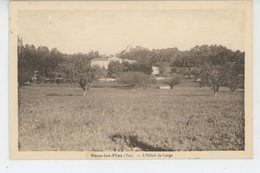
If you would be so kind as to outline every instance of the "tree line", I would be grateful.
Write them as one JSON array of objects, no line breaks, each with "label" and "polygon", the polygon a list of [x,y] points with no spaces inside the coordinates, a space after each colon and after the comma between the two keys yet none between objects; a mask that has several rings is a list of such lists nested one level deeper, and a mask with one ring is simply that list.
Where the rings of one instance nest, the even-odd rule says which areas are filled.
[{"label": "tree line", "polygon": [[169,66],[174,67],[185,67],[189,68],[202,65],[206,63],[214,65],[222,65],[226,63],[231,62],[239,64],[244,64],[244,59],[245,53],[240,51],[241,50],[234,51],[225,47],[221,45],[206,45],[198,46],[198,45],[188,50],[182,51],[177,48],[155,49],[151,50],[144,48],[139,49],[141,47],[131,49],[128,53],[123,51],[116,56],[120,57],[118,58],[135,60],[139,63],[154,65],[159,66],[162,62]]},{"label": "tree line", "polygon": [[18,38],[18,45],[17,49],[18,57],[18,82],[21,86],[24,82],[31,81],[33,77],[37,82],[42,82],[45,80],[50,80],[59,79],[63,78],[64,82],[77,82],[80,77],[85,76],[87,72],[95,71],[95,69],[90,68],[90,60],[95,58],[99,58],[102,56],[96,51],[92,51],[87,54],[78,53],[76,54],[66,54],[62,53],[55,48],[49,50],[49,48],[45,46],[40,46],[37,48],[33,45],[23,44],[22,38]]},{"label": "tree line", "polygon": [[[160,76],[166,76],[170,77],[177,76],[175,81],[166,81],[171,87],[180,82],[180,77],[184,75],[193,76],[199,80],[201,86],[206,85],[212,87],[217,92],[220,86],[226,85],[235,90],[244,78],[244,71],[245,53],[238,50],[237,51],[233,51],[221,45],[208,45],[196,46],[189,50],[183,51],[178,50],[178,48],[156,49],[151,50],[143,48],[134,48],[127,52],[123,51],[115,56],[124,59],[128,59],[137,61],[137,63],[131,63],[125,62],[121,63],[112,61],[108,66],[108,70],[103,67],[95,66],[91,67],[90,63],[92,59],[102,57],[98,51],[92,51],[86,54],[81,53],[73,54],[65,54],[54,48],[50,49],[45,46],[40,46],[37,48],[33,45],[23,44],[22,38],[18,38],[18,45],[17,49],[18,55],[18,82],[20,86],[25,82],[34,79],[38,82],[42,82],[48,80],[56,81],[58,83],[62,81],[71,83],[76,82],[83,78],[88,78],[88,82],[92,82],[96,79],[102,77],[123,78],[118,81],[125,81],[123,76],[130,79],[134,76],[140,76],[135,81],[135,83],[145,87],[146,83],[154,81],[139,74],[142,74],[150,76],[152,72],[152,66],[156,66],[159,67]],[[186,69],[183,71],[179,69]],[[147,82],[140,82],[142,80]]]},{"label": "tree line", "polygon": [[[197,68],[205,64],[208,64],[214,66],[218,65],[222,66],[228,63],[234,63],[239,69],[239,73],[244,74],[244,67],[245,53],[240,51],[241,50],[234,51],[223,46],[219,45],[203,45],[201,46],[195,46],[189,50],[181,51],[177,48],[155,49],[151,50],[143,48],[142,49],[138,48],[134,48],[128,52],[122,52],[118,54],[118,58],[119,57],[123,59],[128,59],[135,60],[139,63],[148,64],[152,66],[158,66],[160,71],[160,75],[164,75],[165,71],[165,67],[186,68],[191,74],[192,68],[197,67]],[[172,69],[175,70],[177,69]]]}]

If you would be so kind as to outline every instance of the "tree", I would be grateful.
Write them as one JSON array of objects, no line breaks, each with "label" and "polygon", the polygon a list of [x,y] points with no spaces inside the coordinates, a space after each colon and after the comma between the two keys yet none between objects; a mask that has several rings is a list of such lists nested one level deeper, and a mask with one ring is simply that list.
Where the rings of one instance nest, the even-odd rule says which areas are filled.
[{"label": "tree", "polygon": [[166,80],[165,83],[166,84],[168,84],[169,85],[172,90],[174,86],[181,83],[182,79],[183,78],[179,75],[173,75],[173,76]]},{"label": "tree", "polygon": [[49,66],[48,66],[50,62],[48,62],[50,58],[47,58],[47,55],[48,57],[50,52],[48,48],[48,47],[43,46],[39,46],[37,49],[37,51],[36,55],[34,59],[34,66],[38,72],[38,75],[40,79],[44,79],[45,77],[49,77],[49,75],[48,75],[50,72],[51,71]]},{"label": "tree", "polygon": [[138,72],[142,72],[147,75],[151,75],[153,70],[152,71],[152,67],[151,65],[142,63],[143,64],[137,63],[130,63],[126,61],[122,63],[122,72],[128,72],[133,71]]},{"label": "tree", "polygon": [[107,71],[105,67],[103,66],[101,70],[101,76],[104,78],[108,77],[107,76]]},{"label": "tree", "polygon": [[84,90],[83,97],[86,96],[87,90],[89,90],[91,85],[94,84],[92,83],[98,79],[98,73],[99,73],[96,68],[89,68],[87,72],[85,73],[87,74],[82,75],[79,80],[79,84],[82,89]]},{"label": "tree", "polygon": [[64,61],[60,63],[59,63],[55,69],[55,76],[58,77],[63,77],[66,82],[70,82],[71,83],[77,80],[76,75],[75,69],[72,62]]},{"label": "tree", "polygon": [[99,65],[95,65],[93,66],[92,67],[93,71],[95,72],[96,78],[99,78],[103,76],[101,67]]},{"label": "tree", "polygon": [[[54,71],[55,77],[61,76],[65,79],[63,80],[71,83],[74,82],[78,82],[80,78],[84,78],[86,77],[86,73],[88,73],[91,68],[90,63],[90,58],[92,58],[95,56],[99,57],[98,54],[98,52],[90,52],[90,56],[89,54],[85,54],[79,53],[71,55],[63,55],[62,57],[62,61],[57,64],[59,65],[56,66]],[[94,67],[98,73],[97,75],[99,76],[101,75],[101,71],[100,67]]]},{"label": "tree", "polygon": [[209,87],[214,90],[214,95],[216,96],[219,90],[219,88],[225,84],[225,72],[221,66],[218,66],[206,64],[200,67],[200,75],[201,83],[208,86]]},{"label": "tree", "polygon": [[119,78],[118,81],[120,84],[128,85],[127,86],[131,87],[131,89],[133,89],[137,86],[141,86],[144,88],[142,89],[147,89],[147,88],[150,84],[155,82],[155,80],[148,75],[146,75],[142,72],[125,72],[127,73],[122,73]]},{"label": "tree", "polygon": [[169,65],[167,62],[160,62],[158,63],[159,71],[160,76],[164,76],[166,72],[166,67],[170,66]]},{"label": "tree", "polygon": [[127,73],[122,73],[119,78],[118,82],[121,84],[127,85],[127,86],[131,87],[131,89],[135,88],[136,85],[140,83],[139,82],[140,78],[139,80],[141,73],[139,72],[125,72]]},{"label": "tree", "polygon": [[178,69],[174,67],[172,68],[171,69],[170,74],[172,75],[177,73],[178,71]]},{"label": "tree", "polygon": [[87,85],[87,83],[86,79],[81,78],[79,81],[80,88],[81,87],[84,91],[83,96],[84,98],[88,89],[89,91],[89,85]]},{"label": "tree", "polygon": [[63,61],[62,54],[57,50],[59,49],[53,48],[50,52],[45,55],[44,54],[43,64],[43,68],[41,69],[42,71],[43,77],[54,79],[55,77],[55,69],[59,63]]},{"label": "tree", "polygon": [[30,81],[34,73],[34,68],[32,62],[34,55],[35,52],[31,52],[36,48],[32,45],[27,45],[23,46],[23,43],[22,38],[18,37],[17,40],[18,44],[17,48],[18,58],[18,83],[20,87],[24,84],[24,82]]},{"label": "tree", "polygon": [[107,72],[109,77],[114,78],[119,77],[122,72],[122,66],[120,62],[116,61],[111,61],[108,65],[108,67]]},{"label": "tree", "polygon": [[144,89],[146,90],[150,84],[152,84],[156,83],[156,79],[155,78],[150,76],[151,75],[140,74],[139,81],[139,83],[143,88]]},{"label": "tree", "polygon": [[225,84],[230,88],[232,92],[235,92],[237,88],[238,88],[243,84],[244,80],[244,76],[243,74],[239,74],[239,68],[236,68],[237,65],[234,63],[227,63],[224,68],[225,70]]},{"label": "tree", "polygon": [[191,76],[191,71],[192,67],[196,66],[195,65],[194,58],[190,56],[186,57],[183,59],[183,67],[186,67],[188,70],[188,77],[190,80]]},{"label": "tree", "polygon": [[123,61],[122,64],[122,72],[126,72],[133,71],[133,69],[132,64],[131,64],[128,62],[127,61]]},{"label": "tree", "polygon": [[18,75],[18,83],[20,87],[23,86],[24,83],[28,81],[32,81],[31,80],[32,73],[30,69],[23,68],[19,68]]},{"label": "tree", "polygon": [[147,75],[151,75],[153,71],[152,68],[152,66],[147,64],[138,64],[138,70],[136,70],[142,72]]},{"label": "tree", "polygon": [[200,68],[196,67],[193,67],[190,72],[190,74],[194,76],[194,77],[195,82],[197,78],[198,79],[200,76]]}]

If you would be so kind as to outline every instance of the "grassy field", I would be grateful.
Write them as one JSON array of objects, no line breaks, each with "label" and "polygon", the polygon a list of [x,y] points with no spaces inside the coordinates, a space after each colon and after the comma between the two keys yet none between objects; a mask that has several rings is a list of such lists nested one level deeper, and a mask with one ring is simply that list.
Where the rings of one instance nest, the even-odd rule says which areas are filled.
[{"label": "grassy field", "polygon": [[244,150],[244,93],[242,89],[233,94],[229,89],[221,88],[218,96],[214,97],[213,92],[209,88],[189,87],[181,87],[176,86],[173,90],[163,90],[151,88],[147,90],[138,89],[134,90],[107,88],[91,88],[87,93],[86,97],[82,97],[83,90],[74,86],[65,86],[53,84],[54,85],[35,85],[19,88],[19,149],[22,151],[187,151],[238,150]]}]

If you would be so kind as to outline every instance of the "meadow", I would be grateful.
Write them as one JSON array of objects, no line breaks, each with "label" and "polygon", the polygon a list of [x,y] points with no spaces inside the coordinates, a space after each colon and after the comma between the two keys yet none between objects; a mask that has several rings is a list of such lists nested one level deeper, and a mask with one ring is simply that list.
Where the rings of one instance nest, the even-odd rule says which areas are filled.
[{"label": "meadow", "polygon": [[88,91],[86,96],[82,98],[83,90],[77,86],[68,85],[46,84],[40,85],[35,84],[30,86],[26,86],[19,88],[19,128],[19,150],[22,151],[213,151],[236,150],[244,150],[244,90],[239,90],[233,93],[227,88],[221,88],[217,96],[214,96],[213,91],[206,87],[201,88],[192,86],[186,87],[181,86],[176,86],[171,90],[163,90],[152,88],[146,90],[140,89],[129,90],[128,88],[104,88],[100,87],[92,88]]}]

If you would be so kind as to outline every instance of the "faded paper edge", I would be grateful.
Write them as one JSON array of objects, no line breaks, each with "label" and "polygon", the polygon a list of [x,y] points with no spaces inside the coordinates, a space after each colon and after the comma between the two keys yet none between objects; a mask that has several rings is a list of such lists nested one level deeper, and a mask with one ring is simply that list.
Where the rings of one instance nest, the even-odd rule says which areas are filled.
[{"label": "faded paper edge", "polygon": [[[19,160],[31,160],[35,159],[40,160],[56,159],[65,160],[67,159],[72,160],[82,160],[86,159],[95,160],[128,160],[169,159],[213,159],[224,158],[228,159],[245,158],[253,158],[253,148],[252,115],[253,117],[252,108],[252,55],[253,57],[252,49],[253,45],[252,40],[252,1],[216,1],[212,2],[206,1],[195,2],[179,1],[167,1],[163,2],[155,1],[146,2],[148,1],[138,2],[131,1],[125,2],[110,2],[106,1],[102,2],[70,2],[62,3],[61,1],[57,2],[19,2],[13,1],[9,3],[9,133],[10,159]],[[99,10],[114,10],[118,9],[122,10],[135,9],[143,10],[152,9],[239,9],[245,9],[245,90],[244,98],[245,104],[245,151],[184,151],[162,152],[100,152],[86,151],[82,152],[58,151],[53,152],[47,151],[38,151],[32,152],[18,151],[18,99],[17,76],[17,12],[20,10]],[[143,154],[150,154],[148,153],[155,154],[155,157],[143,157]],[[107,157],[92,157],[92,154],[107,155]],[[123,157],[116,156],[117,153],[123,156]],[[156,157],[160,155],[165,155],[165,157]],[[127,157],[130,153],[133,157]]]}]

